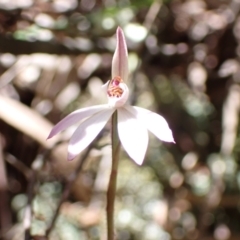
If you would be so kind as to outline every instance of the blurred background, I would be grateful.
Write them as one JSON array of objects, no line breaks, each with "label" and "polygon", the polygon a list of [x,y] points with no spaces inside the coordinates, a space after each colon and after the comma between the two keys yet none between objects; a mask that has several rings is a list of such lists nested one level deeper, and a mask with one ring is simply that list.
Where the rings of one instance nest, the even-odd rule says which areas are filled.
[{"label": "blurred background", "polygon": [[240,0],[234,0],[101,0],[0,0],[0,238],[6,240],[38,239],[61,240],[104,240],[106,232],[105,199],[111,164],[109,124],[88,149],[72,162],[66,162],[68,140],[77,125],[50,140],[46,141],[52,126],[73,110],[92,105],[106,103],[106,98],[100,87],[111,77],[111,62],[116,42],[115,33],[117,26],[123,27],[128,46],[130,75],[128,84],[132,91],[130,99],[131,103],[157,112],[166,118],[173,132],[176,144],[162,143],[150,134],[150,143],[143,166],[136,166],[122,150],[118,179],[118,187],[115,208],[116,237],[121,240],[240,240],[240,181],[239,158],[240,153],[239,122],[240,98]]}]

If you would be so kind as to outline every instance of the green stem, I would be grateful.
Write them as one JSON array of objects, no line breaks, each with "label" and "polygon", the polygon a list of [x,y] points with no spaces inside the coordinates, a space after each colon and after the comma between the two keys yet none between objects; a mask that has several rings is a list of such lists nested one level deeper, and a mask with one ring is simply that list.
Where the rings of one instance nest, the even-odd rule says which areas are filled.
[{"label": "green stem", "polygon": [[116,191],[117,175],[117,170],[118,166],[119,158],[120,143],[117,130],[117,112],[116,110],[112,117],[112,165],[109,183],[107,194],[107,204],[106,208],[107,216],[107,240],[114,240],[114,203]]}]

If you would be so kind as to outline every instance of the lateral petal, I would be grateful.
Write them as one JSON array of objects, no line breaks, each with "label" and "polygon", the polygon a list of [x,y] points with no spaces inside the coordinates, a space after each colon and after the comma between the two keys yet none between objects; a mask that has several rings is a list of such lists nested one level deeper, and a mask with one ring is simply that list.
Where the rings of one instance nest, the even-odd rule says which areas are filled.
[{"label": "lateral petal", "polygon": [[170,129],[168,124],[166,120],[160,115],[145,109],[139,107],[133,106],[135,107],[129,106],[124,107],[133,114],[134,114],[134,116],[144,124],[148,130],[152,132],[156,137],[163,141],[176,143],[175,142],[172,133],[171,129]]},{"label": "lateral petal", "polygon": [[95,138],[103,128],[115,110],[111,108],[108,108],[88,118],[80,124],[80,125],[76,130],[72,136],[69,143],[68,150],[68,160],[71,160],[88,146]]},{"label": "lateral petal", "polygon": [[51,131],[47,139],[51,138],[60,132],[64,130],[74,124],[92,115],[102,111],[109,108],[110,107],[106,104],[102,105],[96,106],[94,106],[80,109],[73,112],[68,115],[55,125]]},{"label": "lateral petal", "polygon": [[137,164],[141,165],[144,159],[146,152],[148,144],[148,133],[146,128],[136,119],[132,113],[128,111],[124,108],[119,108],[118,111],[118,131],[119,137],[123,147],[128,154]]}]

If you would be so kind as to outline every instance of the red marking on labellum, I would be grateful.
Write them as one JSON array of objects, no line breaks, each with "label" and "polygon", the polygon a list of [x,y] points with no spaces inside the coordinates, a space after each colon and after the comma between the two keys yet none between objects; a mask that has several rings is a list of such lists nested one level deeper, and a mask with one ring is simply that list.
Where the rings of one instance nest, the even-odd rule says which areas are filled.
[{"label": "red marking on labellum", "polygon": [[117,86],[118,86],[120,82],[118,81],[120,80],[115,80],[114,78],[112,85]]},{"label": "red marking on labellum", "polygon": [[111,81],[110,79],[110,84],[109,82],[107,93],[109,97],[116,97],[118,98],[122,96],[123,90],[123,89],[119,87],[119,84],[124,81],[118,76],[114,77]]}]

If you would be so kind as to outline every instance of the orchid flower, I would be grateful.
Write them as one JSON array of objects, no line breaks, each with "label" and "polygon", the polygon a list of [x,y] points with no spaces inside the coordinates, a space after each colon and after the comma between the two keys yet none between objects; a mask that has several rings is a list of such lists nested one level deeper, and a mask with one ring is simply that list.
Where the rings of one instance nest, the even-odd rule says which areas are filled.
[{"label": "orchid flower", "polygon": [[108,104],[89,107],[74,111],[54,126],[48,137],[48,140],[50,138],[74,124],[81,121],[80,125],[73,134],[68,145],[68,160],[72,160],[77,155],[85,149],[96,137],[106,124],[114,112],[117,111],[117,128],[120,141],[123,147],[128,154],[137,164],[141,165],[145,156],[148,144],[148,130],[154,134],[158,138],[163,141],[170,142],[174,142],[172,133],[165,119],[161,116],[148,110],[139,107],[127,105],[127,102],[129,94],[129,89],[125,83],[128,79],[128,53],[124,35],[122,30],[119,26],[116,33],[117,39],[117,44],[112,63],[112,79],[107,82],[103,87],[108,99]]}]

